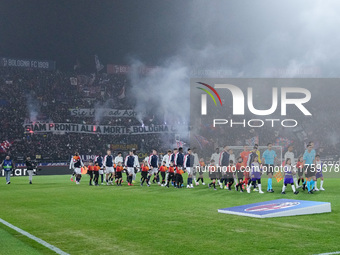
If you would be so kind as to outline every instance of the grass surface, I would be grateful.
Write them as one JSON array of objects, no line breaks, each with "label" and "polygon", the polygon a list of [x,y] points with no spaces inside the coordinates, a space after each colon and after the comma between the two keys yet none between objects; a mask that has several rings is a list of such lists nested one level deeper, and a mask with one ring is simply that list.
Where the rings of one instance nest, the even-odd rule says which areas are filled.
[{"label": "grass surface", "polygon": [[[192,189],[178,189],[161,187],[154,185],[150,187],[141,187],[137,184],[129,188],[124,181],[123,187],[109,186],[88,186],[88,176],[84,176],[80,186],[71,183],[68,176],[34,176],[33,185],[28,185],[28,177],[13,177],[10,185],[5,185],[5,178],[0,178],[1,207],[0,214],[1,218],[26,231],[71,254],[237,254],[310,254],[339,251],[340,203],[338,179],[325,179],[325,191],[310,195],[304,192],[294,196],[289,186],[286,196],[280,194],[282,182],[278,184],[273,180],[275,194],[260,194],[255,192],[250,194],[217,189],[217,191],[201,185]],[[264,219],[251,218],[217,213],[216,209],[276,199],[287,198],[331,202],[332,206],[332,213]],[[50,252],[32,241],[17,234],[0,224],[0,254],[49,254]],[[264,178],[264,189],[266,188],[266,182]]]}]

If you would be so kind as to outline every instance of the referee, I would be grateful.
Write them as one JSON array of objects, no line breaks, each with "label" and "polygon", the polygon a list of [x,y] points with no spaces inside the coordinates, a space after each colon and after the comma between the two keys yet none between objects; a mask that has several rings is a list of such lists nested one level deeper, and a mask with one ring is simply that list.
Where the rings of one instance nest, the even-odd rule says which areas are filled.
[{"label": "referee", "polygon": [[315,168],[315,151],[311,150],[313,149],[311,144],[308,144],[307,149],[304,154],[303,157],[305,169],[305,175],[307,183],[307,187],[308,191],[309,194],[313,194],[313,189],[314,181],[316,173]]}]

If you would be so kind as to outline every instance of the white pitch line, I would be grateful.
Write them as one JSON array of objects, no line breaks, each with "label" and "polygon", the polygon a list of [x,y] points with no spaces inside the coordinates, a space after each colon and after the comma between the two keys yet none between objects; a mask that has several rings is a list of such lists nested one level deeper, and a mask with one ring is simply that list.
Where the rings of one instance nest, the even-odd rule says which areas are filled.
[{"label": "white pitch line", "polygon": [[60,255],[69,255],[69,254],[52,245],[41,239],[36,237],[29,233],[15,226],[4,220],[0,218],[0,222],[12,229],[29,238],[35,241]]},{"label": "white pitch line", "polygon": [[337,251],[335,252],[324,253],[316,254],[317,255],[327,255],[340,254],[340,251]]}]

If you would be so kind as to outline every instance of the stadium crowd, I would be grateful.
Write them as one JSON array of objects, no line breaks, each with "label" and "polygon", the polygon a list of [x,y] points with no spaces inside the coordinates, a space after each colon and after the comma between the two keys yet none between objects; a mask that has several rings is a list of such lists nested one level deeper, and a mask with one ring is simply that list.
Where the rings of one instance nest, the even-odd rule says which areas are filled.
[{"label": "stadium crowd", "polygon": [[[134,117],[109,117],[101,116],[83,117],[72,115],[70,109],[92,108],[101,107],[119,109],[135,109],[134,100],[129,100],[132,95],[129,93],[130,85],[126,74],[108,74],[104,73],[86,74],[81,74],[73,72],[48,71],[3,67],[0,71],[0,143],[6,141],[11,144],[9,148],[0,148],[0,156],[3,157],[8,154],[15,158],[23,159],[27,155],[41,155],[41,159],[52,160],[66,160],[77,150],[84,154],[92,154],[96,155],[109,148],[111,144],[137,144],[140,151],[149,152],[153,147],[164,151],[174,146],[177,140],[173,134],[104,135],[68,133],[41,133],[27,132],[22,125],[29,123],[63,123],[96,124],[116,126],[126,126],[141,125],[141,122]],[[311,125],[311,121],[302,124],[303,128],[289,133],[283,128],[272,129],[260,128],[262,129],[246,128],[233,130],[233,136],[227,135],[221,126],[215,128],[210,125],[201,125],[200,130],[200,137],[193,136],[185,141],[186,146],[196,146],[198,150],[211,151],[224,144],[235,145],[253,144],[259,141],[271,141],[276,145],[285,147],[294,142],[296,150],[302,150],[305,146],[304,141],[309,137],[317,138],[316,146],[324,151],[324,155],[328,154],[333,155],[339,144],[339,139],[335,138],[335,142],[331,143],[323,137],[326,127]],[[153,125],[163,124],[163,117],[145,115],[144,125]],[[328,108],[332,109],[334,102],[329,102]],[[335,117],[334,122],[340,122]],[[338,123],[334,123],[335,128]]]}]

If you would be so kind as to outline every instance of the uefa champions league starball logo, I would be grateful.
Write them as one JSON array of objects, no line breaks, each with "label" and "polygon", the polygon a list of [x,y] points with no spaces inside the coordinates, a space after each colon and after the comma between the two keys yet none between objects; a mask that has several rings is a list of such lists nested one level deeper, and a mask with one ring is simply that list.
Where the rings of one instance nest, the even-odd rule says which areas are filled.
[{"label": "uefa champions league starball logo", "polygon": [[299,202],[285,202],[283,203],[275,203],[263,205],[256,206],[245,209],[245,211],[250,212],[268,211],[275,210],[283,209],[299,205],[301,203]]}]

